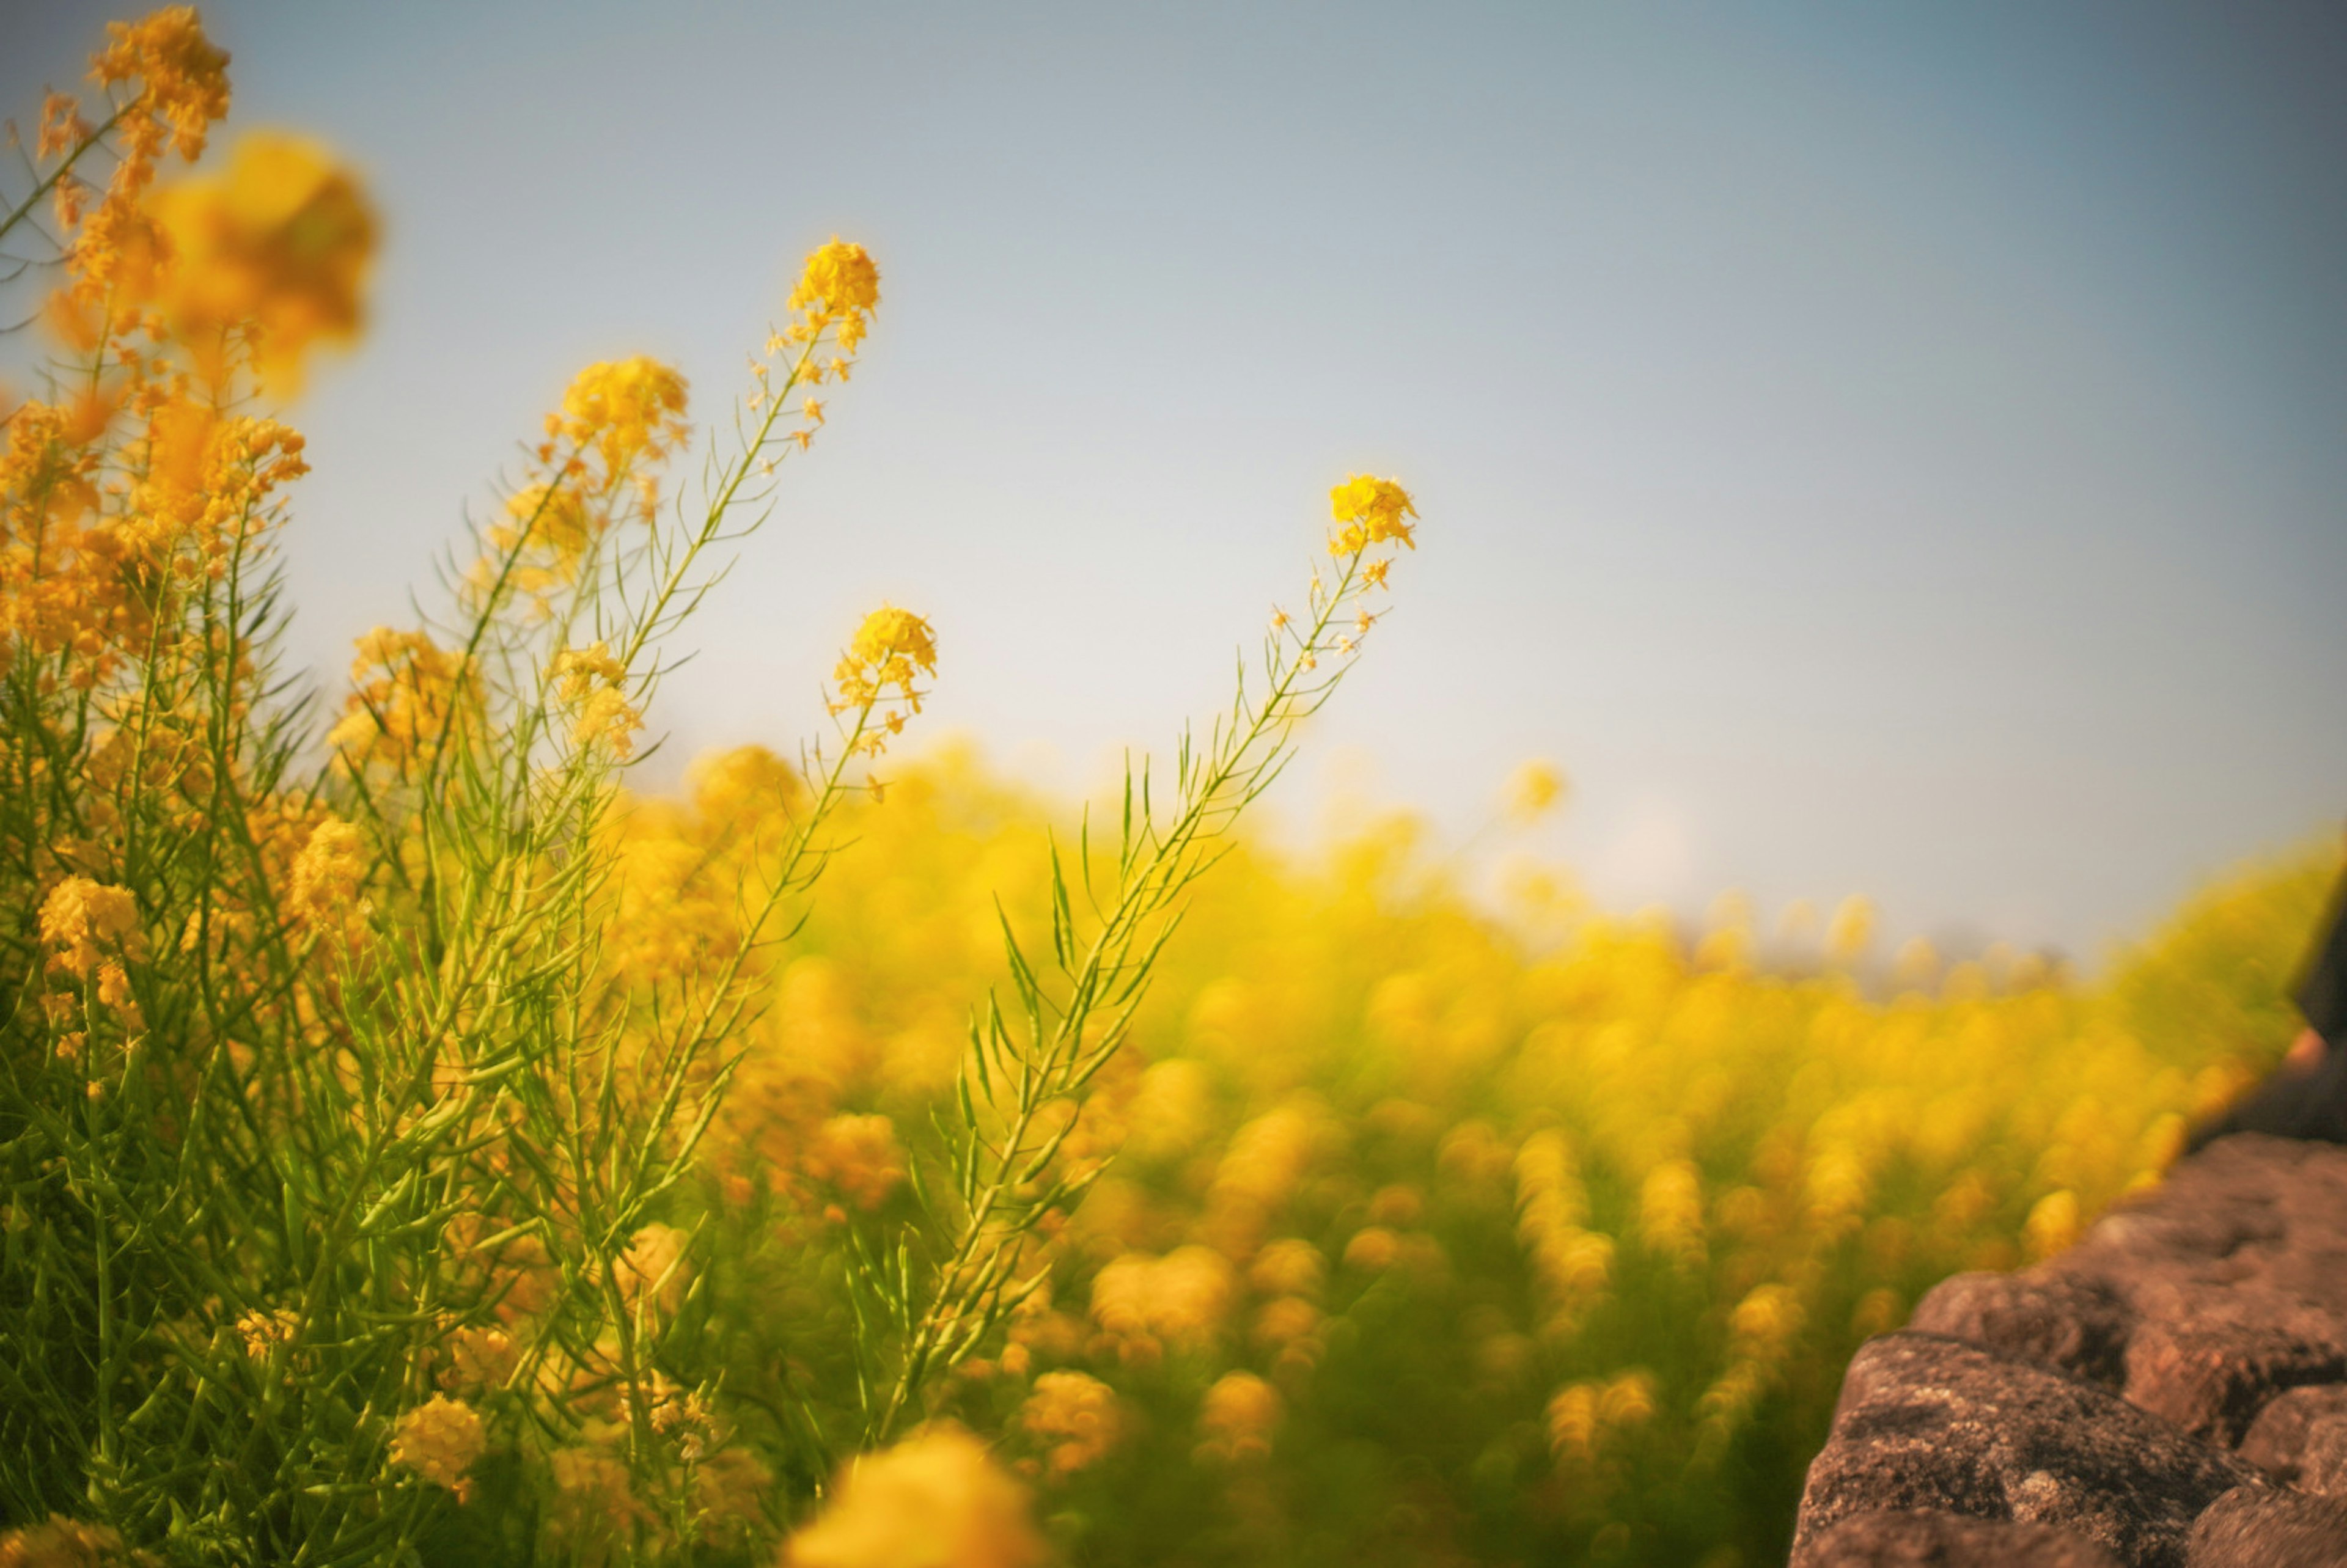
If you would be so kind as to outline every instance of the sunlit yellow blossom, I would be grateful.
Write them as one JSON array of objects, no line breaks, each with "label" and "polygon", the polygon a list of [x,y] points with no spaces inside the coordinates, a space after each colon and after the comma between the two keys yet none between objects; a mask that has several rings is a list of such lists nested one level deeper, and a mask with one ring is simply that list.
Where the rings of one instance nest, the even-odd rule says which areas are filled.
[{"label": "sunlit yellow blossom", "polygon": [[1259,1377],[1241,1369],[1225,1373],[1208,1389],[1201,1404],[1198,1423],[1200,1440],[1196,1450],[1200,1458],[1226,1465],[1268,1458],[1276,1434],[1285,1419],[1285,1401],[1276,1389]]},{"label": "sunlit yellow blossom", "polygon": [[345,913],[354,899],[369,868],[369,851],[356,826],[330,816],[317,825],[293,862],[285,897],[289,912],[304,924],[317,924]]},{"label": "sunlit yellow blossom", "polygon": [[2075,1194],[2066,1189],[2049,1194],[2032,1207],[2024,1225],[2024,1245],[2033,1260],[2045,1258],[2070,1246],[2077,1238],[2080,1227],[2080,1210]]},{"label": "sunlit yellow blossom", "polygon": [[663,459],[690,438],[691,427],[685,417],[689,395],[684,378],[676,371],[645,355],[612,362],[597,362],[579,371],[565,392],[559,415],[549,418],[550,429],[570,441],[598,453],[606,477],[616,479],[641,461]]},{"label": "sunlit yellow blossom", "polygon": [[[887,700],[887,688],[895,687],[895,700],[918,713],[925,692],[914,683],[920,675],[935,675],[936,648],[933,630],[924,619],[909,611],[886,605],[866,616],[834,671],[835,694],[831,706],[835,714],[862,709]],[[867,731],[862,747],[876,754],[883,743],[882,732]]]},{"label": "sunlit yellow blossom", "polygon": [[1552,763],[1537,760],[1523,763],[1511,774],[1501,794],[1506,815],[1518,825],[1528,825],[1546,815],[1564,795],[1567,784],[1563,772]]},{"label": "sunlit yellow blossom", "polygon": [[108,23],[107,46],[92,59],[92,77],[103,86],[138,80],[138,120],[154,125],[156,137],[169,132],[174,150],[190,160],[203,152],[208,125],[226,116],[231,97],[226,68],[231,56],[210,43],[191,5],[161,8],[136,23]]},{"label": "sunlit yellow blossom", "polygon": [[809,1177],[830,1185],[858,1208],[868,1212],[878,1208],[905,1179],[907,1155],[896,1138],[893,1122],[886,1116],[845,1114],[826,1119],[816,1131],[805,1162]]},{"label": "sunlit yellow blossom", "polygon": [[805,313],[799,334],[810,339],[826,324],[834,329],[842,350],[853,354],[868,327],[869,316],[879,302],[877,269],[862,246],[833,239],[809,254],[802,274],[788,301],[788,309]]},{"label": "sunlit yellow blossom", "polygon": [[0,1568],[156,1568],[157,1560],[149,1553],[129,1549],[118,1531],[52,1514],[46,1522],[0,1532]]},{"label": "sunlit yellow blossom", "polygon": [[501,1386],[518,1364],[521,1347],[504,1328],[483,1326],[460,1327],[451,1333],[446,1343],[450,1363],[440,1378],[445,1386],[456,1390],[479,1390]]},{"label": "sunlit yellow blossom", "polygon": [[1354,555],[1381,541],[1395,540],[1414,549],[1411,524],[1403,519],[1417,516],[1411,497],[1397,482],[1356,474],[1331,491],[1332,514],[1338,527],[1330,540],[1330,553],[1339,556]]},{"label": "sunlit yellow blossom", "polygon": [[468,1404],[436,1394],[428,1402],[403,1412],[396,1424],[389,1455],[392,1462],[409,1469],[427,1481],[455,1491],[461,1500],[470,1493],[466,1474],[485,1452],[488,1435],[480,1416]]},{"label": "sunlit yellow blossom", "polygon": [[1026,1491],[991,1460],[983,1443],[957,1427],[945,1426],[924,1432],[878,1454],[863,1457],[846,1471],[824,1512],[791,1538],[781,1559],[787,1568],[1034,1568],[1047,1559],[1045,1545],[1030,1521]]},{"label": "sunlit yellow blossom", "polygon": [[1163,1344],[1193,1348],[1204,1346],[1221,1329],[1230,1307],[1234,1284],[1230,1263],[1214,1249],[1192,1245],[1162,1257],[1130,1253],[1103,1266],[1092,1284],[1091,1315],[1128,1359],[1153,1359]]},{"label": "sunlit yellow blossom", "polygon": [[354,176],[316,143],[282,133],[256,131],[241,138],[220,174],[187,179],[155,193],[150,206],[169,251],[159,301],[181,336],[206,360],[216,379],[224,363],[217,358],[221,335],[240,327],[248,333],[256,367],[270,384],[286,392],[299,388],[304,354],[313,341],[347,342],[361,327],[364,287],[375,253],[377,224],[372,207]]},{"label": "sunlit yellow blossom", "polygon": [[478,723],[480,693],[464,657],[439,647],[426,632],[400,632],[381,626],[359,639],[352,671],[354,687],[343,717],[327,738],[348,766],[379,762],[399,772],[432,755],[446,742],[452,726]]},{"label": "sunlit yellow blossom", "polygon": [[1876,923],[1876,914],[1873,905],[1863,897],[1854,896],[1842,899],[1828,926],[1825,942],[1827,954],[1833,962],[1847,965],[1861,955],[1871,939]]},{"label": "sunlit yellow blossom", "polygon": [[250,1311],[241,1316],[235,1325],[236,1334],[247,1357],[255,1361],[266,1361],[275,1346],[292,1343],[299,1326],[299,1317],[288,1308],[270,1312]]},{"label": "sunlit yellow blossom", "polygon": [[70,876],[58,883],[44,900],[38,916],[42,940],[57,949],[56,963],[74,977],[87,977],[98,963],[105,951],[124,943],[137,929],[138,915],[136,903],[128,888],[100,884],[86,876]]},{"label": "sunlit yellow blossom", "polygon": [[1041,1374],[1016,1417],[1020,1429],[1044,1447],[1047,1468],[1054,1476],[1064,1476],[1091,1467],[1114,1449],[1122,1434],[1124,1420],[1117,1395],[1108,1385],[1081,1371],[1057,1371]]}]

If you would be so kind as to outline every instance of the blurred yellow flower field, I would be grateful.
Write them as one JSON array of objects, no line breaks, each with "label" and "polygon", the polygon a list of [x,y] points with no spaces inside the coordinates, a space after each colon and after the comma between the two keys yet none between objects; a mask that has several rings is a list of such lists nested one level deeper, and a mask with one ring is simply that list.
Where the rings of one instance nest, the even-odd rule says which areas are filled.
[{"label": "blurred yellow flower field", "polygon": [[[810,252],[728,421],[703,432],[679,373],[644,356],[591,364],[571,379],[417,624],[364,632],[344,687],[313,706],[275,664],[287,615],[274,548],[305,447],[273,411],[317,350],[360,331],[377,228],[360,180],[312,141],[251,132],[210,173],[184,172],[229,105],[226,56],[181,7],[109,30],[90,102],[52,95],[9,217],[51,356],[0,415],[0,1560],[45,1563],[790,1563],[805,1568],[1019,1568],[1036,1563],[1770,1563],[1849,1354],[1947,1274],[2043,1257],[2175,1158],[2187,1128],[2272,1062],[2293,1031],[2283,985],[2339,858],[2329,845],[2230,872],[2091,982],[2003,948],[1948,965],[1919,943],[1881,954],[1864,903],[1768,919],[1730,896],[1700,930],[1592,907],[1565,868],[1518,864],[1495,904],[1399,812],[1307,851],[1274,849],[1242,825],[1389,612],[1399,553],[1441,541],[1399,480],[1347,474],[1308,533],[1327,553],[1255,641],[1220,712],[1097,801],[1048,799],[989,766],[974,743],[907,739],[955,652],[922,614],[886,603],[846,627],[811,743],[713,752],[671,793],[633,783],[683,626],[832,418],[882,307],[876,259],[836,236]],[[1526,825],[1567,799],[1564,774],[1535,761],[1504,783],[1498,821]]]}]

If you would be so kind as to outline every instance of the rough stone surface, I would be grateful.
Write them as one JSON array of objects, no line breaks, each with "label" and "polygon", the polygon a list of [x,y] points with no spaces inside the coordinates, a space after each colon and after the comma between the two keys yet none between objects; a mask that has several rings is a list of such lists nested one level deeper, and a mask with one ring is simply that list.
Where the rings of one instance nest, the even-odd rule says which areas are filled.
[{"label": "rough stone surface", "polygon": [[2043,1271],[2107,1288],[2124,1301],[2138,1324],[2198,1328],[2229,1326],[2280,1334],[2323,1354],[2347,1358],[2347,1148],[2244,1133],[2221,1140],[2176,1167],[2161,1185],[2112,1209],[2073,1249],[2045,1265]]},{"label": "rough stone surface", "polygon": [[2116,1389],[2126,1386],[2126,1351],[2135,1325],[2134,1313],[2118,1293],[2106,1282],[2039,1269],[2013,1274],[1971,1272],[1952,1276],[1923,1296],[1907,1324],[1912,1329],[1963,1340],[2011,1358],[2055,1370]]},{"label": "rough stone surface", "polygon": [[2248,1430],[2239,1447],[2240,1455],[2281,1482],[2295,1482],[2312,1427],[2329,1418],[2347,1418],[2347,1383],[2294,1389],[2280,1394],[2264,1407]]},{"label": "rough stone surface", "polygon": [[2347,1496],[2347,1417],[2328,1416],[2312,1422],[2302,1454],[2296,1486],[2305,1492],[2336,1497]]},{"label": "rough stone surface", "polygon": [[2206,1511],[2191,1531],[2187,1568],[2339,1568],[2347,1563],[2347,1499],[2314,1497],[2283,1489],[2255,1487],[2227,1493]]},{"label": "rough stone surface", "polygon": [[2126,1396],[2131,1402],[2206,1440],[2237,1446],[2261,1409],[2279,1393],[2301,1385],[2337,1382],[2347,1371],[2347,1357],[2279,1328],[2239,1324],[2203,1323],[2151,1323],[2141,1326],[2131,1338],[2126,1356]]},{"label": "rough stone surface", "polygon": [[1848,1516],[1794,1555],[1792,1568],[2124,1568],[2119,1560],[2100,1545],[2072,1533],[2044,1525],[2008,1521],[1988,1521],[1929,1511],[1906,1510],[1866,1512]]},{"label": "rough stone surface", "polygon": [[2233,1486],[2261,1482],[2253,1468],[2095,1387],[1947,1338],[1908,1331],[1879,1337],[1859,1350],[1846,1375],[1830,1439],[1809,1470],[1797,1536],[1797,1553],[1841,1519],[1860,1512],[1917,1509],[2056,1526],[2095,1541],[2135,1568],[2181,1568],[2186,1535],[2200,1511]]},{"label": "rough stone surface", "polygon": [[1941,1518],[2042,1524],[2097,1543],[2125,1568],[2180,1568],[2208,1564],[2347,1565],[2347,1147],[2245,1132],[2221,1139],[2179,1163],[2159,1186],[2118,1204],[2069,1251],[2020,1274],[1956,1276],[1920,1301],[1908,1331],[1869,1343],[1851,1362],[1829,1442],[1811,1468],[1797,1534],[1796,1563],[2034,1563]]}]

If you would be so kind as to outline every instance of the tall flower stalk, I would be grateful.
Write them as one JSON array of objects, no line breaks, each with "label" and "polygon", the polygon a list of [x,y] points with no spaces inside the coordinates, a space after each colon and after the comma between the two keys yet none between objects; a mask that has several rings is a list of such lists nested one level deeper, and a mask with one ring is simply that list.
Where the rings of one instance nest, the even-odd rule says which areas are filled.
[{"label": "tall flower stalk", "polygon": [[1385,587],[1394,545],[1414,548],[1411,497],[1392,481],[1355,475],[1331,492],[1333,574],[1315,569],[1302,618],[1276,610],[1257,652],[1255,686],[1243,657],[1232,702],[1202,739],[1185,732],[1177,746],[1168,801],[1147,758],[1126,770],[1113,842],[1097,856],[1088,812],[1070,866],[1056,841],[1050,846],[1048,950],[1000,918],[1013,1005],[990,996],[974,1018],[955,1100],[960,1129],[946,1166],[920,1190],[925,1256],[906,1235],[890,1247],[866,1241],[856,1256],[859,1297],[891,1331],[894,1366],[865,1379],[866,1442],[890,1440],[935,1378],[969,1358],[1049,1273],[1030,1254],[1040,1227],[1073,1206],[1104,1167],[1061,1160],[1088,1089],[1127,1040],[1160,952],[1179,926],[1184,896],[1230,846],[1236,822],[1293,759],[1297,727],[1332,697],[1378,618],[1368,598]]}]

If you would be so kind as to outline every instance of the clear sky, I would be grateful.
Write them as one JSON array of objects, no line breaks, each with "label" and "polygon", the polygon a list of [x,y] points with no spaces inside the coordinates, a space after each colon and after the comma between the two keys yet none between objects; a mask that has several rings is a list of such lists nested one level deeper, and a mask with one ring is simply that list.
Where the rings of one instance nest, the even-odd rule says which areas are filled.
[{"label": "clear sky", "polygon": [[[1894,933],[1994,935],[2093,957],[2228,861],[2347,817],[2347,13],[2325,5],[945,5],[227,4],[201,7],[234,61],[231,127],[287,124],[317,133],[366,169],[387,222],[370,339],[297,408],[315,460],[289,542],[302,661],[335,675],[357,630],[409,619],[404,596],[579,364],[643,351],[682,364],[703,415],[722,413],[804,252],[835,231],[869,246],[884,272],[876,335],[777,518],[688,636],[702,656],[662,693],[673,751],[753,738],[786,749],[815,723],[815,685],[859,612],[886,597],[932,617],[943,661],[932,718],[1040,779],[1084,784],[1119,743],[1157,743],[1223,696],[1230,653],[1300,581],[1333,482],[1356,468],[1401,477],[1420,498],[1423,549],[1397,569],[1397,610],[1311,742],[1290,825],[1337,784],[1426,810],[1451,843],[1473,834],[1514,763],[1553,757],[1576,783],[1570,809],[1533,839],[1615,903],[1874,895]],[[41,81],[74,77],[113,6],[0,0],[0,93],[28,117]]]}]

